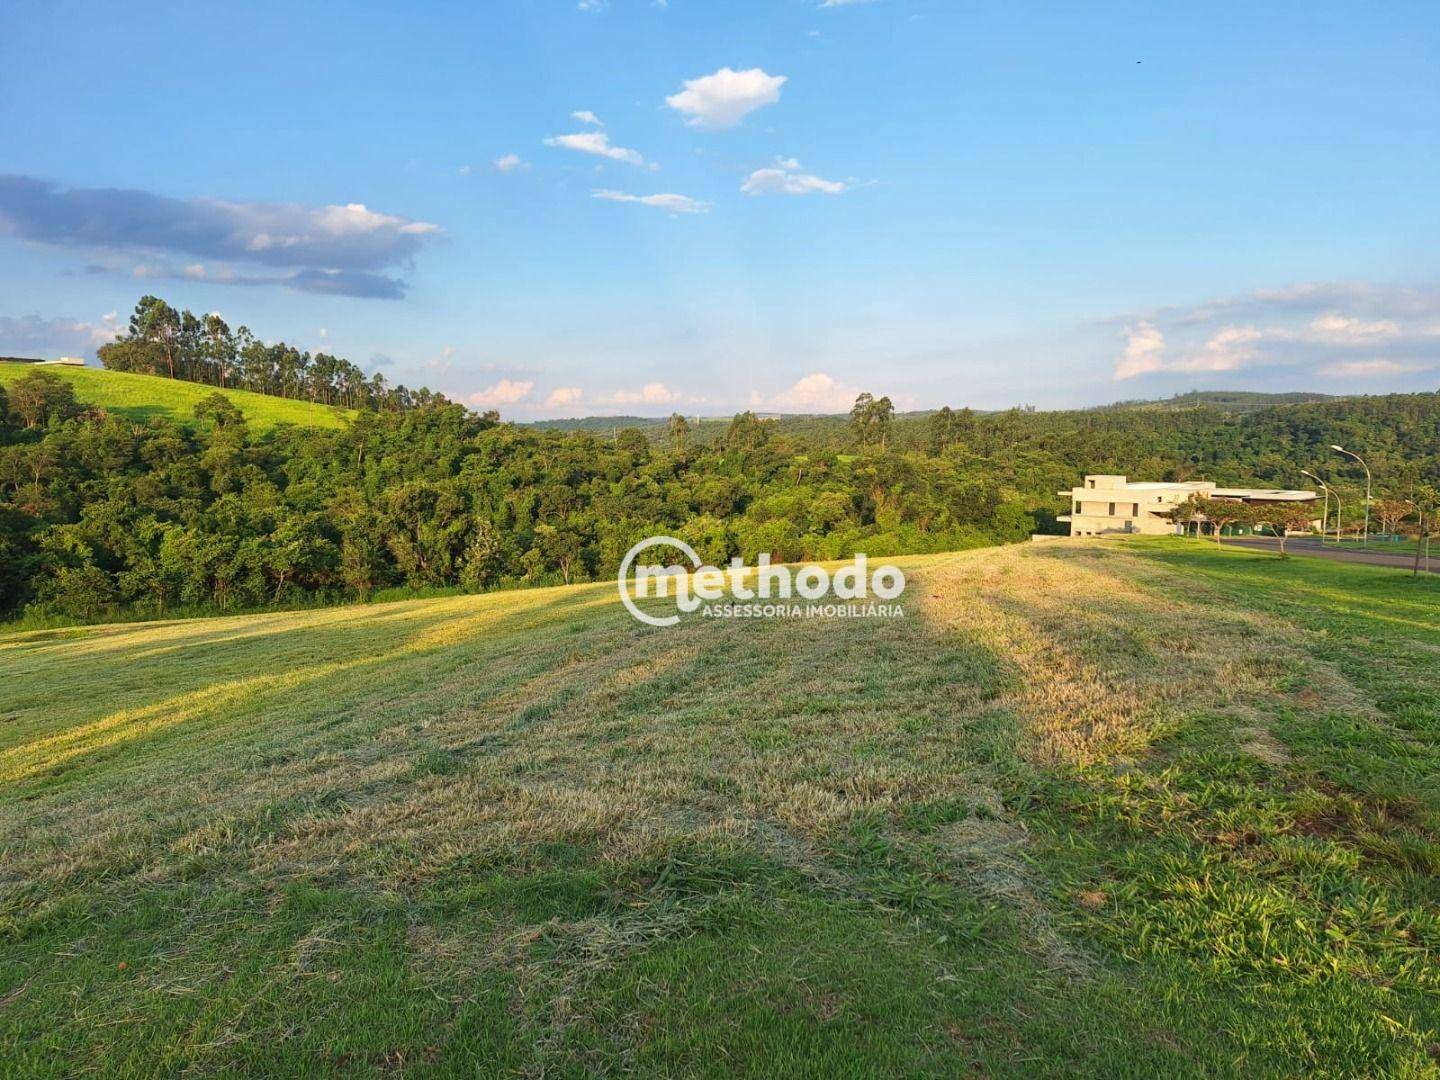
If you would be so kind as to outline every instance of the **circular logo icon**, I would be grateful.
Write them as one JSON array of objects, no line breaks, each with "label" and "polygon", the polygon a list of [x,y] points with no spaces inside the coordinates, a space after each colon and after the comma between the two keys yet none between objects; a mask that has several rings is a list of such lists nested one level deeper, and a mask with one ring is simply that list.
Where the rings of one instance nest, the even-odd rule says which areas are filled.
[{"label": "circular logo icon", "polygon": [[669,536],[652,536],[637,543],[624,555],[617,577],[618,590],[623,604],[636,619],[651,626],[666,627],[678,624],[680,617],[678,613],[662,617],[647,614],[637,606],[627,586],[632,565],[639,554],[652,547],[669,546],[679,550],[690,560],[693,569],[700,569],[702,562],[695,550],[683,540]]}]

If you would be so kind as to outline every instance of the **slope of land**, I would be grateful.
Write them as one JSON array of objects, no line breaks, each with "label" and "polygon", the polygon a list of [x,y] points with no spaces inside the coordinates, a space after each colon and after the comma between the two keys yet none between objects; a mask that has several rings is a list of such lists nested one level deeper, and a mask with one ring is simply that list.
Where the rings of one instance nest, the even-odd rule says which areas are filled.
[{"label": "slope of land", "polygon": [[72,384],[78,401],[141,421],[157,415],[182,423],[192,422],[195,404],[216,391],[227,397],[245,416],[252,428],[262,431],[282,423],[304,426],[339,428],[349,410],[235,389],[222,389],[197,383],[148,375],[89,368],[47,365],[0,364],[0,386],[35,370],[50,372]]},{"label": "slope of land", "polygon": [[903,620],[698,620],[658,632],[631,621],[606,585],[196,621],[0,635],[0,1058],[23,1075],[304,1074],[1034,1075],[1423,1075],[1440,1031],[1440,582],[1386,571],[1177,541],[1069,543],[912,558]]}]

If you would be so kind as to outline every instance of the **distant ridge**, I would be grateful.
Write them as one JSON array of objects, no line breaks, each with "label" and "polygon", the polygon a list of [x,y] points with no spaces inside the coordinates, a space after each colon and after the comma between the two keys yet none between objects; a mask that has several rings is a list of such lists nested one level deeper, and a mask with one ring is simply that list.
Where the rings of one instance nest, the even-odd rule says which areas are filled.
[{"label": "distant ridge", "polygon": [[[1243,413],[1274,406],[1305,404],[1344,400],[1350,396],[1301,391],[1276,393],[1222,391],[1191,391],[1163,399],[1145,399],[1125,400],[1099,406],[1034,410],[1022,405],[1022,410],[1059,413],[1128,410],[1151,410],[1168,411],[1209,408],[1232,413]],[[667,417],[627,415],[612,415],[516,422],[520,426],[548,430],[601,432],[631,428],[644,430],[663,427],[669,422]],[[848,413],[796,413],[756,412],[758,418],[785,422],[808,421],[848,421]],[[685,417],[692,426],[697,424],[730,423],[731,415],[698,416],[686,412]],[[895,413],[895,420],[922,419],[939,410],[929,409]],[[987,415],[1006,410],[972,409],[976,415]]]},{"label": "distant ridge", "polygon": [[1342,400],[1344,396],[1304,391],[1277,393],[1234,391],[1191,391],[1165,399],[1123,401],[1094,408],[1099,409],[1146,409],[1175,410],[1207,407],[1229,412],[1245,412],[1273,406],[1315,403],[1327,401]]}]

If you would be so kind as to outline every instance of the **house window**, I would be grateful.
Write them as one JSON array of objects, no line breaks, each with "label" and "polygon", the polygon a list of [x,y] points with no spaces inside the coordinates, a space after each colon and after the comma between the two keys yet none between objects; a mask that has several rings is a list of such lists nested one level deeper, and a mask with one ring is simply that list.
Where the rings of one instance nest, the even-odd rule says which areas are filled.
[{"label": "house window", "polygon": [[1087,480],[1087,487],[1091,488],[1091,489],[1095,488],[1095,481],[1092,479]]},{"label": "house window", "polygon": [[1139,504],[1135,502],[1132,506],[1132,517],[1139,517]]},{"label": "house window", "polygon": [[1115,510],[1116,504],[1112,502],[1108,504],[1108,511],[1107,516],[1115,517]]}]

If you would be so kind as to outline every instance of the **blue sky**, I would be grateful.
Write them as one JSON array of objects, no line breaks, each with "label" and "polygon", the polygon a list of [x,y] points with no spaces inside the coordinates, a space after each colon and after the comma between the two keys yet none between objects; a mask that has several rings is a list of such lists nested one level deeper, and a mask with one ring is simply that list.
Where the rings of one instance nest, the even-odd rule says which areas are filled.
[{"label": "blue sky", "polygon": [[0,40],[0,354],[92,353],[145,291],[307,348],[334,351],[395,381],[427,385],[509,416],[838,409],[860,389],[889,394],[903,407],[1089,404],[1208,387],[1363,392],[1440,387],[1440,14],[1432,4],[963,5],[947,0],[667,0],[546,0],[453,4],[88,4],[22,1],[7,8]]}]

